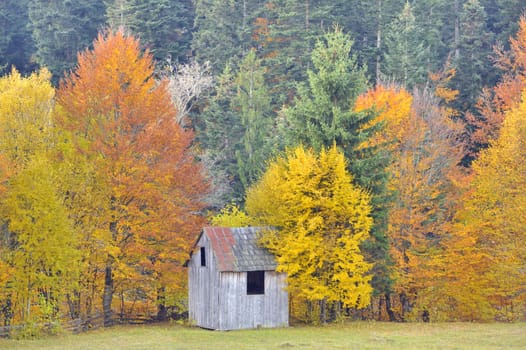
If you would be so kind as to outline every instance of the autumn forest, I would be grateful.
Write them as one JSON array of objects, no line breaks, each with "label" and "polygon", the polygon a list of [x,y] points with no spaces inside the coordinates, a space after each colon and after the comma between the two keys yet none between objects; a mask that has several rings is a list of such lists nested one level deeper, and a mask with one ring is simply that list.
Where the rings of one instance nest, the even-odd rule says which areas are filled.
[{"label": "autumn forest", "polygon": [[187,273],[184,264],[203,225],[275,227],[262,233],[259,243],[275,254],[279,270],[287,273],[291,320],[316,324],[348,319],[395,321],[526,321],[526,4],[520,0],[367,0],[304,1],[282,0],[91,0],[81,1],[7,0],[0,12],[0,326],[57,324],[101,315],[106,326],[137,313],[159,321],[187,317]]}]

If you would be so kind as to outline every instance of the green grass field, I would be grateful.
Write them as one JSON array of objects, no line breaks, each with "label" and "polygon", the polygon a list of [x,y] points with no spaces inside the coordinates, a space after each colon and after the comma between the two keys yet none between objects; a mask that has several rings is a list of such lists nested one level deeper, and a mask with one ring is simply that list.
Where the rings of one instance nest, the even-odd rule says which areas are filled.
[{"label": "green grass field", "polygon": [[77,335],[65,335],[35,340],[12,340],[0,339],[0,350],[22,349],[152,349],[200,349],[205,350],[232,349],[237,350],[248,349],[252,350],[263,349],[324,349],[502,349],[526,349],[526,323],[508,324],[491,324],[445,323],[441,324],[356,322],[343,325],[334,325],[322,327],[295,327],[279,329],[265,329],[241,331],[219,332],[179,326],[164,325],[117,327],[93,331]]}]

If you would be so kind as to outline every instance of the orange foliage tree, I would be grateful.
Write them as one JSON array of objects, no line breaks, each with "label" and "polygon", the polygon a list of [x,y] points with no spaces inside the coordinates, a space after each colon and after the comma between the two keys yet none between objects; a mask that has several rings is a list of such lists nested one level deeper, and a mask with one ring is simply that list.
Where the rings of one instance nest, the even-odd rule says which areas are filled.
[{"label": "orange foliage tree", "polygon": [[203,205],[200,198],[207,188],[200,169],[189,149],[194,136],[191,132],[183,129],[176,123],[176,112],[166,88],[166,82],[156,83],[153,76],[154,68],[149,51],[141,52],[138,40],[119,31],[109,31],[95,40],[93,49],[79,54],[78,67],[61,82],[57,99],[63,111],[59,118],[61,125],[71,133],[80,157],[88,159],[94,166],[91,176],[91,188],[99,192],[97,198],[102,202],[94,204],[100,210],[97,214],[101,231],[96,235],[100,254],[105,255],[103,273],[98,268],[91,272],[104,279],[102,303],[106,324],[110,321],[114,292],[119,294],[122,314],[127,302],[143,299],[158,305],[158,318],[165,318],[168,305],[174,305],[181,296],[186,282],[182,266],[194,234],[203,221],[198,214]]},{"label": "orange foliage tree", "polygon": [[522,92],[526,87],[526,17],[522,16],[519,22],[519,29],[515,37],[510,38],[510,50],[506,51],[501,47],[496,47],[495,51],[496,55],[496,66],[504,72],[503,79],[492,89],[485,89],[478,103],[478,107],[481,116],[468,115],[468,122],[474,125],[475,129],[471,138],[477,145],[487,146],[489,141],[497,138],[505,115],[510,109],[519,104]]},{"label": "orange foliage tree", "polygon": [[457,214],[458,226],[456,232],[446,243],[447,248],[445,258],[448,267],[447,280],[436,295],[445,301],[446,311],[453,310],[456,318],[460,320],[491,320],[512,321],[524,319],[525,311],[526,292],[524,288],[526,284],[526,256],[524,247],[526,220],[526,196],[524,190],[526,183],[526,91],[521,102],[507,112],[498,138],[490,143],[490,147],[481,153],[480,157],[473,164],[473,180],[464,199],[464,208]]},{"label": "orange foliage tree", "polygon": [[393,299],[393,307],[399,319],[406,319],[411,311],[415,313],[425,307],[425,302],[418,298],[426,288],[426,284],[433,276],[433,260],[439,257],[441,239],[448,231],[456,201],[453,180],[459,176],[456,165],[460,160],[462,148],[457,143],[461,128],[449,119],[447,110],[439,106],[437,99],[428,92],[415,91],[412,97],[407,91],[394,87],[378,86],[362,96],[356,102],[358,110],[374,107],[380,111],[378,121],[386,124],[382,132],[371,139],[378,145],[388,145],[392,156],[392,162],[389,168],[391,176],[388,188],[394,196],[389,209],[388,234],[394,266],[395,283],[394,288],[397,298]]},{"label": "orange foliage tree", "polygon": [[428,91],[414,91],[410,115],[403,125],[403,136],[398,145],[399,150],[397,159],[393,166],[393,186],[397,192],[390,218],[390,229],[393,251],[397,264],[397,282],[395,288],[400,298],[400,318],[415,317],[419,315],[427,315],[434,306],[433,293],[433,284],[437,277],[436,263],[441,261],[443,251],[442,240],[450,234],[453,217],[458,205],[459,195],[465,176],[458,166],[464,154],[464,148],[460,138],[463,127],[451,120],[447,109],[440,107],[437,98]]}]

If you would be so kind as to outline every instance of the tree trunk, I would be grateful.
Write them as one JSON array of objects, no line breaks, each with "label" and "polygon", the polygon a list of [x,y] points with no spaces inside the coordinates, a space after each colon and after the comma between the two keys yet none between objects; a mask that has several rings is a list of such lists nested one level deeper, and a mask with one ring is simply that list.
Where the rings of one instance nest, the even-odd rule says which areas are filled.
[{"label": "tree trunk", "polygon": [[378,16],[376,46],[377,51],[376,54],[376,73],[375,71],[376,77],[376,84],[379,84],[380,76],[381,55],[382,35],[382,0],[378,0]]},{"label": "tree trunk", "polygon": [[327,320],[327,301],[328,300],[324,299],[320,301],[320,323],[322,324],[326,324]]},{"label": "tree trunk", "polygon": [[248,41],[247,41],[249,36],[247,34],[249,30],[248,31],[247,24],[247,0],[243,0],[242,19],[241,35],[240,39],[242,42],[243,54],[245,54],[249,51],[248,45]]},{"label": "tree trunk", "polygon": [[105,280],[103,296],[103,303],[104,323],[104,327],[111,326],[112,309],[111,309],[113,294],[113,284],[112,265],[110,261],[108,261],[105,271]]},{"label": "tree trunk", "polygon": [[[104,323],[104,327],[111,326],[112,310],[112,302],[114,290],[114,282],[112,269],[114,258],[110,255],[107,260],[106,264],[105,273],[105,281],[103,295],[103,303]],[[116,243],[117,235],[117,221],[115,220],[115,216],[113,216],[112,220],[109,224],[109,229],[112,235],[112,241]],[[115,210],[115,203],[116,199],[112,195],[111,201],[111,205],[112,211]]]},{"label": "tree trunk", "polygon": [[[378,321],[382,321],[382,315],[383,303],[384,299],[380,296],[378,296],[378,314],[377,319]],[[374,307],[373,309],[372,315],[374,318]]]},{"label": "tree trunk", "polygon": [[409,298],[405,293],[401,293],[400,296],[401,307],[402,311],[402,315],[401,316],[403,321],[406,313],[410,312],[412,308]]},{"label": "tree trunk", "polygon": [[165,287],[159,287],[157,291],[157,308],[158,306],[157,319],[159,321],[166,321],[168,317],[167,318],[168,315],[166,306],[165,301]]},{"label": "tree trunk", "polygon": [[455,16],[454,29],[454,44],[455,48],[454,55],[456,61],[460,58],[460,51],[459,47],[460,39],[460,9],[459,0],[455,0],[454,3],[454,12]]},{"label": "tree trunk", "polygon": [[119,316],[122,322],[123,319],[124,321],[125,311],[125,305],[124,292],[121,288],[120,297],[120,309]]},{"label": "tree trunk", "polygon": [[391,301],[390,296],[387,292],[385,295],[385,303],[386,311],[389,317],[389,321],[393,322],[396,321],[395,313],[394,312],[392,309]]},{"label": "tree trunk", "polygon": [[429,312],[425,309],[422,314],[422,321],[426,323],[430,322],[430,317]]},{"label": "tree trunk", "polygon": [[3,305],[1,310],[3,315],[4,321],[4,323],[3,321],[5,327],[10,326],[12,318],[13,318],[14,314],[12,310],[12,308],[11,295],[9,294],[4,304]]},{"label": "tree trunk", "polygon": [[308,34],[309,29],[310,15],[310,11],[309,0],[306,0],[305,3],[305,30]]},{"label": "tree trunk", "polygon": [[80,315],[80,293],[78,292],[74,292],[74,296],[73,300],[69,292],[66,296],[68,306],[71,319],[76,319],[81,316]]}]

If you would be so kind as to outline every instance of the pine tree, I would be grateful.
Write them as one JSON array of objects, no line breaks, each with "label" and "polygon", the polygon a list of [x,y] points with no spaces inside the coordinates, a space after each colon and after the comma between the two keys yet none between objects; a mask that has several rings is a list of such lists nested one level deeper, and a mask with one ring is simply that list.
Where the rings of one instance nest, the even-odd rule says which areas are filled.
[{"label": "pine tree", "polygon": [[452,48],[454,45],[457,15],[460,11],[455,8],[457,1],[453,2],[449,0],[429,0],[425,1],[415,1],[410,3],[415,17],[415,25],[421,36],[421,45],[429,50],[429,61],[425,63],[429,73],[438,71],[442,69],[449,56],[452,55]]},{"label": "pine tree", "polygon": [[359,62],[368,68],[367,75],[377,83],[381,79],[382,63],[382,58],[385,52],[385,36],[386,30],[396,14],[401,12],[404,4],[403,0],[373,0],[369,1],[349,0],[341,0],[334,3],[334,8],[335,22],[340,24],[355,40],[355,49],[359,54]]},{"label": "pine tree", "polygon": [[260,2],[253,0],[245,0],[241,1],[231,0],[224,1],[220,0],[197,0],[195,3],[195,19],[194,26],[195,30],[192,41],[192,48],[195,52],[196,57],[199,62],[209,61],[214,73],[217,74],[223,71],[228,64],[235,66],[252,46],[251,43],[251,23],[255,19],[257,7]]},{"label": "pine tree", "polygon": [[245,191],[255,181],[259,178],[265,166],[269,153],[267,141],[270,135],[270,129],[272,125],[271,114],[270,96],[265,83],[264,71],[252,50],[247,55],[241,63],[237,77],[235,81],[236,89],[236,95],[232,97],[231,110],[239,112],[241,124],[243,128],[243,135],[240,141],[242,147],[238,151],[236,155],[238,167],[238,175]]},{"label": "pine tree", "polygon": [[28,27],[29,22],[28,9],[28,0],[5,0],[0,9],[0,75],[9,72],[13,66],[23,74],[29,73],[36,68],[32,58],[35,49],[33,39],[30,31]]},{"label": "pine tree", "polygon": [[453,64],[456,69],[456,76],[451,80],[452,87],[460,91],[455,108],[464,113],[469,111],[473,112],[475,104],[484,87],[494,85],[495,74],[493,72],[489,60],[489,56],[491,52],[492,36],[487,30],[486,23],[486,13],[478,0],[470,0],[464,4],[460,17],[460,33],[458,45],[457,49],[460,55],[453,60]]},{"label": "pine tree", "polygon": [[272,86],[274,98],[273,104],[280,108],[284,103],[288,103],[296,93],[295,83],[306,79],[306,73],[311,65],[310,56],[316,40],[324,31],[332,25],[332,3],[318,0],[306,0],[302,1],[290,0],[273,0],[268,2],[266,15],[269,30],[266,39],[266,43],[261,49],[261,55],[264,60],[264,65],[268,67],[268,76],[269,86]]},{"label": "pine tree", "polygon": [[108,21],[115,29],[122,26],[128,29],[135,35],[141,38],[142,44],[148,47],[157,61],[164,61],[169,60],[173,63],[186,63],[191,55],[190,48],[194,18],[194,8],[191,0],[163,0],[161,1],[115,0],[107,7]]},{"label": "pine tree", "polygon": [[503,45],[507,45],[509,38],[517,32],[518,28],[518,24],[520,17],[526,13],[526,4],[521,0],[480,0],[481,4],[485,9],[488,16],[488,28],[495,36],[498,43]]},{"label": "pine tree", "polygon": [[363,113],[356,113],[352,111],[354,103],[359,94],[366,90],[365,70],[357,65],[355,56],[350,56],[351,49],[353,42],[342,31],[340,27],[335,27],[334,31],[328,33],[318,41],[311,57],[313,62],[313,70],[308,70],[308,85],[300,84],[298,88],[298,96],[291,107],[286,107],[283,111],[287,123],[285,133],[286,144],[293,145],[300,143],[311,146],[318,151],[330,145],[335,141],[338,146],[345,146],[345,154],[349,158],[353,149],[363,140],[364,135],[359,134],[357,125],[361,123],[366,124],[368,116]]},{"label": "pine tree", "polygon": [[201,114],[203,129],[198,133],[197,140],[205,148],[201,159],[211,175],[212,197],[207,200],[213,207],[222,208],[224,204],[232,201],[243,202],[243,192],[241,183],[237,175],[236,153],[240,148],[240,141],[243,134],[243,130],[239,114],[231,109],[230,105],[235,93],[234,81],[236,75],[228,65],[217,79],[217,85],[209,100],[208,104]]},{"label": "pine tree", "polygon": [[75,66],[78,52],[88,47],[96,36],[98,31],[105,22],[105,9],[104,0],[91,0],[82,2],[57,0],[52,1],[44,0],[29,1],[29,10],[30,26],[36,46],[36,60],[40,65],[48,68],[51,72],[55,83],[67,72]]},{"label": "pine tree", "polygon": [[221,207],[231,201],[242,202],[246,190],[262,173],[273,146],[270,141],[273,114],[271,109],[269,93],[265,83],[264,69],[260,65],[260,60],[257,59],[254,51],[250,51],[240,64],[237,72],[232,72],[228,67],[219,79],[219,84],[209,106],[204,111],[202,115],[206,125],[200,140],[207,149],[205,157],[207,163],[216,180],[216,186],[219,196],[214,202]]},{"label": "pine tree", "polygon": [[385,45],[384,64],[382,70],[383,75],[386,76],[386,80],[393,80],[410,90],[417,85],[422,85],[426,82],[428,71],[429,53],[428,48],[424,48],[422,39],[419,30],[416,26],[416,22],[411,5],[407,2],[403,10],[387,28],[385,38]]}]

